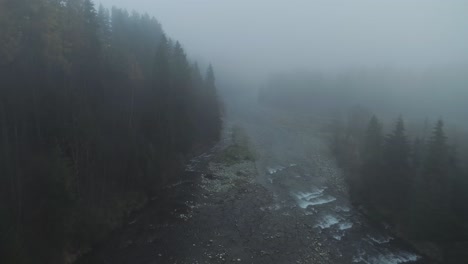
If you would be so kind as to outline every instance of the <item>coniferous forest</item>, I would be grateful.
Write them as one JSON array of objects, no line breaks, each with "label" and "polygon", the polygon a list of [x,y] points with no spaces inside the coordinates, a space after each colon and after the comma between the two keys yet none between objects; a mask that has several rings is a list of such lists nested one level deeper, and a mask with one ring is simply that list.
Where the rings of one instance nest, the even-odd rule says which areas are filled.
[{"label": "coniferous forest", "polygon": [[0,263],[64,263],[64,252],[75,252],[96,242],[121,223],[125,215],[170,182],[175,181],[182,164],[194,152],[218,141],[221,127],[221,108],[217,96],[214,73],[211,65],[206,71],[188,58],[181,44],[168,38],[155,18],[116,8],[109,10],[102,7],[96,8],[91,0],[1,0],[0,5],[0,201]]},{"label": "coniferous forest", "polygon": [[[0,0],[0,264],[156,263],[468,263],[468,66],[466,5],[453,1],[424,0],[424,4],[407,1],[345,1],[337,6],[310,0],[292,4],[286,1],[38,0]],[[174,39],[152,15],[110,6],[116,4],[157,15],[186,46]],[[216,70],[208,63],[196,63],[191,54],[217,65]]]},{"label": "coniferous forest", "polygon": [[[460,156],[459,151],[460,146],[451,141],[447,135],[444,122],[440,119],[432,124],[426,120],[422,125],[413,126],[412,131],[407,129],[404,120],[401,116],[385,131],[383,123],[375,115],[370,117],[368,112],[359,107],[351,111],[349,119],[345,122],[335,120],[329,128],[332,133],[330,148],[346,174],[351,201],[362,208],[366,214],[377,222],[385,222],[391,225],[396,234],[407,239],[424,254],[452,263],[467,258],[465,249],[468,236],[468,206],[466,206],[468,182],[466,167],[459,161],[466,156]],[[427,246],[427,242],[438,247]]]},{"label": "coniferous forest", "polygon": [[[466,251],[468,238],[468,169],[468,136],[466,124],[457,113],[465,109],[460,103],[466,95],[466,75],[459,69],[451,72],[451,79],[444,77],[447,73],[442,70],[423,76],[422,81],[414,81],[414,78],[389,72],[365,72],[355,75],[333,77],[309,74],[305,76],[286,74],[276,76],[259,93],[258,100],[265,105],[286,109],[300,114],[306,112],[328,118],[324,123],[323,131],[327,136],[330,152],[344,173],[351,202],[376,224],[386,223],[395,235],[408,241],[419,251],[443,263],[460,263],[468,259]],[[416,102],[410,93],[416,84],[429,90],[437,79],[445,79],[447,84],[442,91],[446,93],[452,92],[460,97],[446,103],[440,93],[421,93]],[[447,116],[448,121],[438,118],[436,114]],[[393,115],[398,111],[403,111],[406,115]]]}]

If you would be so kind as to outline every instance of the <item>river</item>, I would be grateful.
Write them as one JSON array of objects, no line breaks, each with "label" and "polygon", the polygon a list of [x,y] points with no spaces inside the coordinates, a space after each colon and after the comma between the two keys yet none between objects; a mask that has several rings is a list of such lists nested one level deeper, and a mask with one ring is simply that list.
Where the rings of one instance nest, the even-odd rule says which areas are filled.
[{"label": "river", "polygon": [[[146,208],[134,214],[123,227],[81,259],[78,263],[89,264],[111,263],[115,264],[196,263],[207,263],[298,264],[339,264],[362,263],[375,264],[430,263],[402,241],[392,236],[384,224],[372,224],[350,204],[342,174],[328,151],[326,136],[321,130],[328,119],[311,114],[301,114],[265,108],[251,102],[230,107],[226,117],[223,138],[220,143],[209,151],[191,160],[177,183],[165,188],[165,193],[151,200]],[[242,160],[229,164],[216,158],[232,145],[233,127],[239,127],[249,140],[248,146],[255,153],[256,160]]]},{"label": "river", "polygon": [[273,208],[278,209],[293,206],[300,208],[303,214],[310,218],[310,223],[321,235],[322,244],[329,248],[342,263],[394,264],[401,263],[429,263],[402,241],[392,236],[384,223],[378,225],[372,224],[350,204],[342,173],[329,153],[327,147],[326,134],[321,131],[327,119],[309,114],[302,114],[272,109],[251,104],[236,108],[232,116],[232,122],[244,128],[248,135],[257,155],[257,168],[259,172],[258,181],[269,190],[273,192],[276,202]]}]

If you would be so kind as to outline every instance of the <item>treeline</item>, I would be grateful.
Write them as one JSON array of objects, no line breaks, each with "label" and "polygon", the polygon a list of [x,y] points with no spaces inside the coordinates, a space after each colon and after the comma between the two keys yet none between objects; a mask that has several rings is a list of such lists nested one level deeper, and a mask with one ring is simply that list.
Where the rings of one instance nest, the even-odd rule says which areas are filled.
[{"label": "treeline", "polygon": [[[432,242],[441,252],[425,252],[439,259],[445,263],[460,263],[461,259],[468,260],[465,250],[468,243],[468,177],[468,171],[462,166],[460,156],[457,152],[457,146],[449,143],[442,120],[437,121],[430,133],[415,133],[410,137],[407,131],[402,117],[398,118],[390,132],[385,136],[382,122],[375,116],[369,117],[363,109],[356,109],[347,123],[337,121],[333,123],[331,147],[340,164],[344,169],[348,180],[351,199],[356,204],[364,207],[366,212],[376,220],[389,222],[397,233],[419,245],[423,242]],[[428,248],[420,247],[423,251]]]},{"label": "treeline", "polygon": [[407,116],[433,116],[442,115],[458,122],[464,122],[465,114],[468,110],[465,102],[468,97],[466,86],[468,82],[468,65],[451,65],[425,70],[401,70],[389,68],[373,68],[322,72],[318,71],[310,72],[294,72],[272,75],[259,92],[258,98],[261,102],[290,110],[312,111],[324,114],[338,110],[345,111],[357,105],[363,105],[382,115],[392,117],[402,113],[408,113]]},{"label": "treeline", "polygon": [[193,150],[207,146],[218,140],[221,127],[221,110],[217,95],[212,66],[202,75],[198,66],[189,61],[181,45],[167,38],[158,22],[151,17],[115,8],[108,10],[102,7],[96,10],[91,0],[1,0],[0,8],[0,263],[65,263],[73,259],[67,252],[75,252],[92,244],[121,222],[125,214],[176,177],[184,161]]}]

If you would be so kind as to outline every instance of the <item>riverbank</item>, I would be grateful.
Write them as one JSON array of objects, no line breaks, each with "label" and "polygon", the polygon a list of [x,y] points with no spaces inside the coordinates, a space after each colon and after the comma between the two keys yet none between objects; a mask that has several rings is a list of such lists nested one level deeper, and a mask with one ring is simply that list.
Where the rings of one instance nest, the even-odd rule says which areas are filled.
[{"label": "riverbank", "polygon": [[126,226],[112,237],[103,245],[77,263],[229,263],[233,262],[248,263],[333,263],[332,251],[327,251],[320,241],[318,234],[305,215],[295,206],[278,207],[274,194],[258,183],[256,179],[258,175],[255,159],[247,138],[240,130],[235,130],[225,142],[225,146],[217,148],[194,159],[188,166],[183,178],[179,183],[169,187],[164,202],[157,199],[150,201],[150,206],[130,220]]},{"label": "riverbank", "polygon": [[277,205],[283,208],[296,205],[301,209],[297,214],[303,214],[304,222],[312,226],[314,231],[313,236],[319,237],[321,245],[327,250],[332,252],[334,258],[332,263],[393,263],[430,263],[427,259],[417,253],[412,246],[391,234],[390,230],[383,226],[376,225],[351,204],[348,189],[342,169],[337,166],[336,157],[330,152],[329,143],[329,131],[324,128],[331,122],[329,116],[317,116],[317,113],[300,113],[285,111],[277,108],[253,105],[238,110],[237,118],[242,121],[260,155],[258,161],[260,174],[260,181],[277,196]]}]

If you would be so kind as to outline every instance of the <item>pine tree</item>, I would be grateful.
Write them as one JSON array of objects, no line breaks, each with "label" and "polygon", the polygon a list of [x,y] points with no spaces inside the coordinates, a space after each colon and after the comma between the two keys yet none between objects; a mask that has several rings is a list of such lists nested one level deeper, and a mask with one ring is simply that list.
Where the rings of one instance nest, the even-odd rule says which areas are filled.
[{"label": "pine tree", "polygon": [[197,63],[191,64],[190,74],[191,84],[190,97],[193,99],[190,105],[190,110],[189,110],[191,122],[193,126],[194,132],[196,138],[202,138],[203,136],[205,127],[203,126],[202,117],[203,119],[204,97],[204,87],[203,78]]},{"label": "pine tree", "polygon": [[433,133],[428,143],[428,152],[427,157],[425,163],[425,167],[424,171],[426,175],[426,180],[436,185],[444,183],[446,179],[449,167],[449,150],[447,142],[447,138],[443,130],[444,125],[442,120],[439,120],[434,128]]},{"label": "pine tree", "polygon": [[422,140],[418,137],[416,138],[415,138],[412,145],[410,158],[411,162],[411,166],[415,171],[417,175],[420,172],[423,162],[424,155],[425,149],[423,140]]},{"label": "pine tree", "polygon": [[108,56],[109,50],[111,46],[111,39],[112,31],[111,33],[110,15],[109,10],[104,8],[101,4],[98,10],[97,19],[98,29],[98,33],[100,44],[104,53],[104,56]]},{"label": "pine tree", "polygon": [[382,125],[375,115],[373,116],[370,121],[367,128],[365,141],[364,145],[363,156],[363,161],[371,161],[373,162],[380,161],[382,157],[383,139]]},{"label": "pine tree", "polygon": [[221,115],[222,111],[217,94],[216,83],[214,72],[212,65],[210,64],[207,70],[205,81],[206,90],[207,108],[206,107],[208,124],[209,129],[208,134],[210,140],[218,140],[220,136],[220,133],[222,125]]},{"label": "pine tree", "polygon": [[453,195],[456,164],[450,161],[456,158],[450,154],[446,136],[443,129],[444,125],[442,120],[439,120],[434,127],[432,134],[428,141],[426,154],[422,164],[421,173],[416,182],[415,187],[414,204],[410,214],[411,224],[410,229],[415,237],[419,239],[428,239],[434,241],[445,241],[457,233],[456,228],[456,222],[454,222],[453,201]]},{"label": "pine tree", "polygon": [[381,178],[382,162],[383,140],[382,125],[375,115],[373,116],[369,122],[364,141],[364,146],[362,150],[362,160],[363,160],[361,168],[360,177],[356,185],[358,198],[363,203],[369,203],[379,198],[379,191],[382,187],[380,184],[382,179]]},{"label": "pine tree", "polygon": [[[152,82],[151,89],[149,89],[145,99],[145,108],[142,115],[144,121],[141,123],[143,136],[151,143],[146,146],[148,161],[151,163],[157,163],[157,166],[163,167],[163,164],[167,163],[175,158],[175,153],[178,153],[176,136],[178,132],[176,126],[177,109],[176,100],[176,96],[171,76],[172,74],[170,62],[171,58],[171,48],[165,35],[163,35],[160,42],[157,47],[154,59]],[[160,153],[159,156],[155,156],[153,149],[158,149]],[[161,181],[157,184],[162,184],[169,179],[161,177]]]},{"label": "pine tree", "polygon": [[[176,123],[175,123],[177,134],[173,136],[177,137],[177,147],[182,153],[186,153],[192,146],[194,131],[193,125],[190,118],[189,111],[192,98],[188,97],[192,88],[190,84],[191,79],[190,67],[184,50],[179,42],[176,42],[173,51],[172,76],[172,88],[174,93],[175,107],[174,111]],[[187,131],[192,131],[192,133],[187,133]]]},{"label": "pine tree", "polygon": [[410,149],[408,141],[406,136],[404,122],[401,116],[399,117],[396,123],[395,128],[387,137],[385,141],[383,155],[384,159],[383,161],[385,170],[384,171],[385,177],[382,182],[383,188],[382,193],[384,196],[384,203],[389,211],[399,214],[406,209],[407,201],[411,187],[412,180],[409,161]]},{"label": "pine tree", "polygon": [[405,169],[409,167],[409,158],[408,160],[410,150],[407,138],[405,132],[404,122],[402,118],[403,117],[399,117],[396,123],[395,128],[392,133],[387,136],[385,143],[385,147],[384,152],[386,163],[392,167],[400,168]]},{"label": "pine tree", "polygon": [[447,229],[442,227],[448,225],[451,202],[451,184],[449,148],[447,142],[447,138],[443,129],[444,125],[443,121],[439,120],[434,127],[433,132],[428,142],[428,150],[424,165],[422,177],[424,191],[423,197],[426,199],[423,202],[422,215],[430,215],[431,219],[429,221],[432,227],[438,227],[428,231],[430,236],[439,239],[443,239],[448,236]]}]

